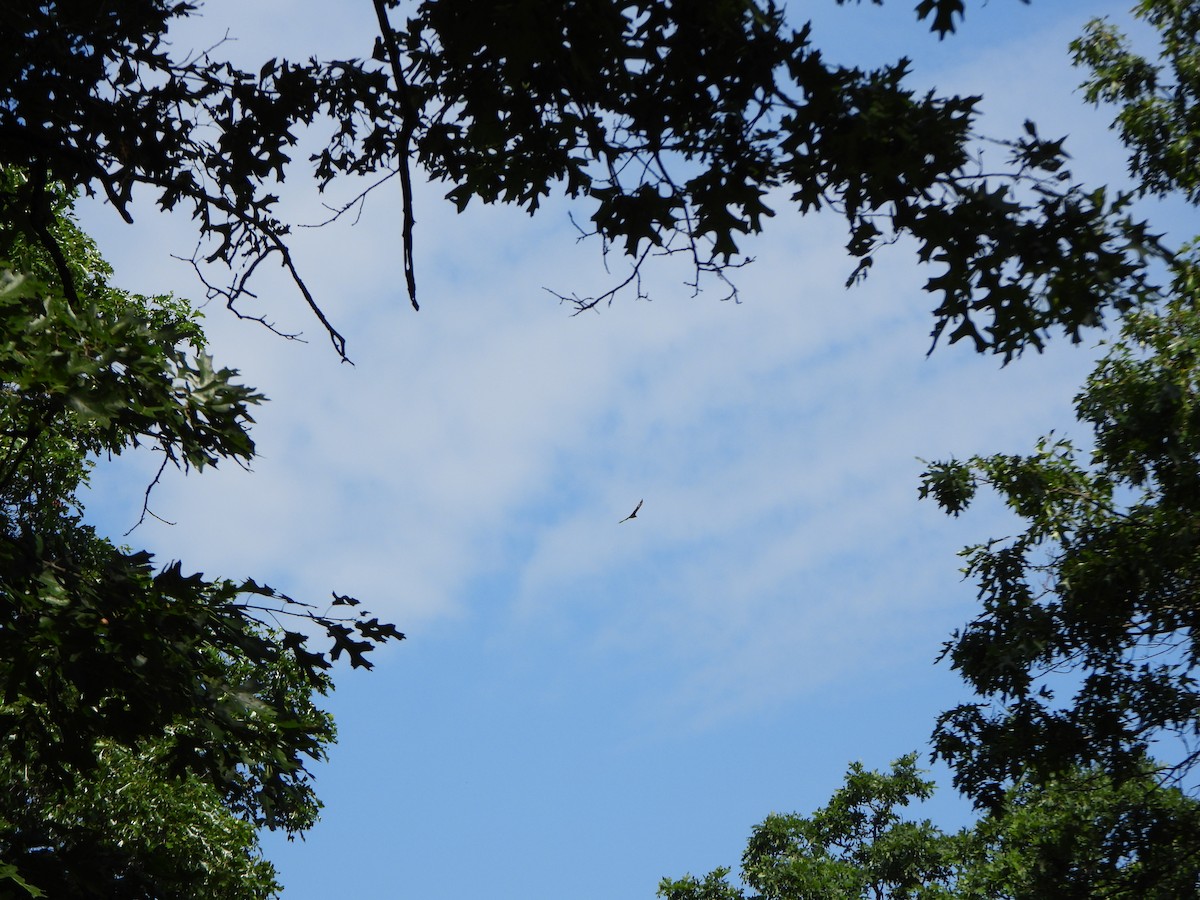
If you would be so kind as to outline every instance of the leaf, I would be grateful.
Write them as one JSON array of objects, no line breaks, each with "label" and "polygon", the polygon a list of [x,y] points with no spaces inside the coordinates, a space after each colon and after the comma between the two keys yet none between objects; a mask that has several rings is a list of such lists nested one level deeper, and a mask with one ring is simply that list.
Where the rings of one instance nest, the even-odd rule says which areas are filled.
[{"label": "leaf", "polygon": [[41,890],[30,884],[21,877],[18,869],[15,865],[8,863],[0,862],[0,883],[8,882],[23,890],[30,897],[37,898],[46,896]]}]

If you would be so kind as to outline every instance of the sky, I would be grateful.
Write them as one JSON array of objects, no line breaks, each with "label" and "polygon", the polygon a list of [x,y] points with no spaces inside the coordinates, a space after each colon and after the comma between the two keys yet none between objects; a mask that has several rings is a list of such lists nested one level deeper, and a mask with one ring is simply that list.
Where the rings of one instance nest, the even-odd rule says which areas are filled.
[{"label": "sky", "polygon": [[[148,520],[126,540],[209,575],[252,576],[303,600],[350,592],[409,638],[378,653],[374,672],[339,671],[330,703],[341,738],[315,774],[325,813],[303,842],[263,838],[289,897],[574,898],[653,897],[660,878],[736,865],[752,826],[771,811],[809,812],[826,802],[852,760],[876,768],[926,745],[937,713],[968,697],[947,665],[933,665],[944,640],[974,614],[974,588],[961,580],[957,550],[1014,527],[993,502],[952,520],[916,498],[923,459],[1027,450],[1050,429],[1082,437],[1070,407],[1102,334],[1075,348],[1062,339],[1005,367],[960,345],[927,353],[933,301],[920,288],[928,276],[903,243],[883,254],[865,285],[844,289],[852,267],[836,220],[780,213],[750,249],[757,262],[738,274],[741,303],[722,302],[716,290],[692,297],[679,270],[654,269],[651,302],[625,297],[596,312],[573,317],[548,291],[594,293],[608,284],[597,245],[576,240],[565,203],[552,202],[534,219],[512,210],[474,207],[458,216],[432,186],[418,186],[416,248],[422,310],[414,313],[404,296],[398,198],[378,191],[357,224],[298,233],[293,248],[307,280],[346,339],[353,366],[341,364],[297,295],[280,279],[259,284],[264,311],[284,329],[304,330],[308,343],[285,341],[216,307],[204,310],[212,353],[272,399],[255,414],[255,466],[164,477],[150,507],[174,526]],[[1105,113],[1083,106],[1065,47],[1092,14],[1122,15],[1126,3],[994,0],[972,9],[960,34],[941,42],[913,21],[912,2],[884,5],[793,4],[792,20],[814,15],[814,38],[833,60],[859,64],[912,57],[914,85],[985,95],[983,130],[1010,135],[1032,117],[1046,136],[1067,135],[1076,175],[1093,182],[1119,182],[1125,166]],[[230,55],[249,63],[278,55],[364,55],[371,44],[371,4],[329,6],[308,0],[210,1],[175,45],[204,47],[228,30]],[[191,255],[191,221],[143,207],[130,227],[96,204],[80,215],[129,290],[201,297],[190,270],[171,254]],[[119,536],[135,522],[157,459],[136,455],[99,466],[88,512],[102,530]],[[299,176],[282,200],[302,221],[321,219],[320,199]],[[947,787],[926,813],[955,828],[968,813]],[[642,500],[637,519],[618,524]]]}]

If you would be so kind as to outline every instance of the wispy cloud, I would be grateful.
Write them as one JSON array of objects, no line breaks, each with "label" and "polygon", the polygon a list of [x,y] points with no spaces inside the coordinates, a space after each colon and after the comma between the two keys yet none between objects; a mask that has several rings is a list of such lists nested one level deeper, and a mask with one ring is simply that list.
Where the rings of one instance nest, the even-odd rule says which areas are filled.
[{"label": "wispy cloud", "polygon": [[[915,660],[924,661],[959,617],[952,548],[969,539],[915,504],[917,457],[1027,447],[1035,435],[1064,421],[1087,355],[1060,345],[1007,369],[955,346],[927,358],[930,301],[903,245],[884,255],[865,287],[843,290],[849,266],[836,220],[782,215],[752,248],[759,261],[739,274],[742,305],[689,296],[677,272],[654,271],[655,301],[622,300],[598,313],[572,317],[541,288],[588,290],[606,284],[595,244],[574,244],[561,206],[534,220],[508,210],[476,209],[455,217],[428,186],[422,193],[417,233],[423,310],[413,314],[402,295],[397,218],[385,186],[358,225],[297,234],[298,250],[314,289],[347,337],[356,367],[340,366],[282,280],[262,293],[282,327],[308,330],[312,345],[290,344],[213,309],[208,321],[215,352],[271,397],[255,432],[262,453],[252,475],[234,470],[166,480],[152,502],[176,527],[147,523],[134,538],[206,571],[259,575],[298,595],[320,597],[331,589],[352,592],[412,631],[486,615],[512,640],[565,639],[563,650],[653,671],[636,702],[684,718],[749,710]],[[973,59],[946,81],[989,94],[988,110],[1002,126],[1037,93],[1060,130],[1075,132],[1081,149],[1107,160],[1102,121],[1071,98],[1060,29]],[[136,230],[102,234],[119,272],[143,290],[195,290],[184,267],[163,263],[168,252],[188,251],[186,226],[149,214]],[[144,465],[100,488],[96,503],[114,522],[133,521]],[[616,525],[641,497],[647,502],[637,521]],[[305,186],[284,198],[298,205]]]}]

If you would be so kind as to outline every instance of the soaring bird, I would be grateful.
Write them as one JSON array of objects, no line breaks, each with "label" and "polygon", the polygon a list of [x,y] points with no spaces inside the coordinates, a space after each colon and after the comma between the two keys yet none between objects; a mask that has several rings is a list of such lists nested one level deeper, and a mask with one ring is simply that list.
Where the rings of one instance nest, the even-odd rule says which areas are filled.
[{"label": "soaring bird", "polygon": [[621,520],[618,524],[620,524],[630,520],[636,518],[638,513],[641,508],[643,504],[644,500],[639,500],[639,501],[631,514],[625,518]]}]

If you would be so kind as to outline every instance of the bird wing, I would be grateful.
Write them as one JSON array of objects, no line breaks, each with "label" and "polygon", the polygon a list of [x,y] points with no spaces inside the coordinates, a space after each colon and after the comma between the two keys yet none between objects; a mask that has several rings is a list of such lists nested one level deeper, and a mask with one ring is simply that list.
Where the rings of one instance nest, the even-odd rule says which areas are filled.
[{"label": "bird wing", "polygon": [[642,506],[644,499],[639,501],[631,514],[620,521],[619,524],[623,523],[632,519],[636,517],[638,513]]}]

